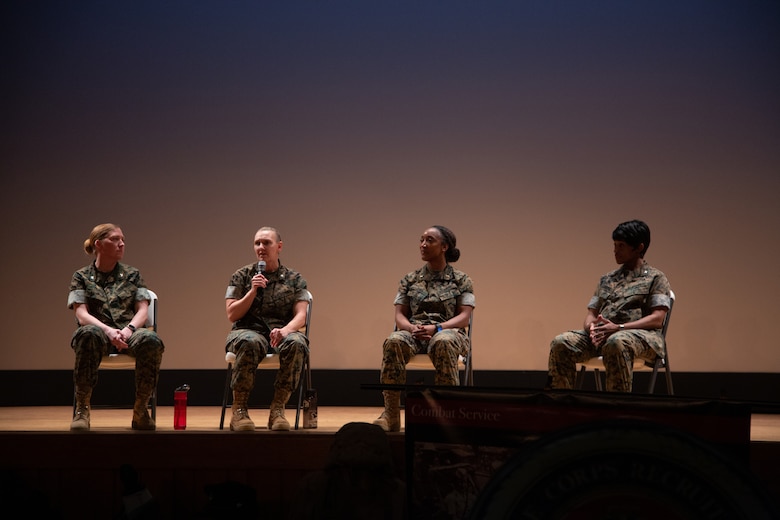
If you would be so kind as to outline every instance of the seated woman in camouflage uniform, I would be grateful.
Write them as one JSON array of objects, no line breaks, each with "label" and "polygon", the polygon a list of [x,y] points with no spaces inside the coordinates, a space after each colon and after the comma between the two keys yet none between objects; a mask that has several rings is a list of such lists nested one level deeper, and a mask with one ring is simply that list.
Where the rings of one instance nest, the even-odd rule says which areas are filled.
[{"label": "seated woman in camouflage uniform", "polygon": [[[458,368],[458,357],[467,355],[470,344],[465,331],[475,304],[472,282],[468,275],[455,269],[450,265],[459,259],[460,251],[456,246],[456,237],[452,231],[442,226],[434,226],[424,231],[420,239],[420,249],[422,260],[426,262],[421,268],[406,275],[400,282],[399,289],[394,302],[396,330],[383,343],[383,358],[380,378],[381,384],[406,384],[406,365],[416,353],[428,353],[436,369],[434,385],[459,385]],[[400,391],[387,390],[383,392],[385,409],[379,418],[373,422],[387,431],[400,431]]]},{"label": "seated woman in camouflage uniform", "polygon": [[565,332],[555,337],[551,342],[549,356],[548,386],[553,389],[572,389],[575,385],[577,363],[602,355],[606,373],[606,390],[612,392],[631,392],[633,383],[633,360],[639,358],[653,362],[657,356],[665,355],[665,342],[662,332],[663,323],[671,304],[669,281],[663,272],[649,265],[644,257],[650,243],[650,228],[639,219],[620,223],[612,233],[615,260],[620,267],[602,276],[587,306],[587,312],[582,329]]},{"label": "seated woman in camouflage uniform", "polygon": [[125,248],[125,240],[121,229],[113,224],[107,223],[96,226],[84,243],[85,252],[96,257],[91,264],[75,272],[71,281],[67,306],[74,310],[78,327],[73,335],[71,345],[75,353],[74,383],[76,388],[76,410],[71,425],[71,430],[88,430],[90,426],[90,398],[98,377],[98,370],[102,357],[108,354],[110,349],[133,356],[136,360],[135,380],[136,386],[136,397],[133,410],[132,429],[154,430],[156,426],[147,409],[149,400],[157,384],[164,346],[155,332],[144,328],[151,298],[138,269],[121,263]]}]

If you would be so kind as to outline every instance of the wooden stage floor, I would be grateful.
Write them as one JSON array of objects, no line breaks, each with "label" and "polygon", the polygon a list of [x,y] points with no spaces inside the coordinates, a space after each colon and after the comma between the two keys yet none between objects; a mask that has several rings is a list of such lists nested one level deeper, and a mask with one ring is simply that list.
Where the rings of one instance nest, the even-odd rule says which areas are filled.
[{"label": "wooden stage floor", "polygon": [[[70,407],[44,406],[46,407],[0,407],[0,431],[44,431],[49,432],[68,431],[72,416]],[[351,422],[371,422],[381,414],[382,407],[318,407],[318,429],[302,430],[302,418],[297,433],[301,434],[326,433],[334,433],[345,424]],[[91,432],[105,432],[130,431],[132,413],[130,409],[97,408],[91,411]],[[207,432],[219,432],[219,425],[221,408],[217,406],[189,406],[187,412],[187,427],[183,434],[190,431]],[[160,406],[157,410],[157,430],[161,432],[169,431],[173,433],[173,407]],[[267,430],[268,408],[253,409],[249,411],[258,432]],[[287,408],[285,415],[293,426],[295,418],[295,409]],[[230,433],[228,428],[230,413],[228,409],[225,421],[225,432]],[[777,439],[780,440],[780,420],[777,426]]]},{"label": "wooden stage floor", "polygon": [[[0,407],[0,431],[33,432],[53,432],[68,431],[71,418],[71,407],[47,406],[45,407]],[[318,429],[305,430],[301,428],[295,433],[302,434],[329,433],[333,434],[345,424],[351,422],[372,422],[382,411],[382,407],[318,407]],[[131,431],[130,426],[132,412],[128,409],[97,409],[91,412],[91,432],[112,432]],[[183,434],[188,431],[209,432],[219,432],[220,407],[191,407],[187,410],[187,428]],[[751,418],[751,442],[780,442],[780,415],[770,414],[754,414]],[[163,432],[168,431],[173,432],[173,407],[158,407],[157,414],[158,431]],[[266,425],[268,414],[268,409],[251,409],[250,414],[254,421],[258,432],[267,431]],[[295,409],[287,409],[286,416],[292,425],[295,417]],[[229,410],[226,416],[226,426],[224,432],[231,433],[227,428],[229,417]]]}]

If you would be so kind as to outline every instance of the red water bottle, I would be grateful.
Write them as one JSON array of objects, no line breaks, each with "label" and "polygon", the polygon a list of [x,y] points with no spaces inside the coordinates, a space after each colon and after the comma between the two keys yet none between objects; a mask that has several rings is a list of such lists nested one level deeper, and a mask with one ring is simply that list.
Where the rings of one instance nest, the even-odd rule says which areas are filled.
[{"label": "red water bottle", "polygon": [[190,388],[189,384],[185,384],[175,389],[174,396],[174,430],[182,430],[186,429],[187,394]]}]

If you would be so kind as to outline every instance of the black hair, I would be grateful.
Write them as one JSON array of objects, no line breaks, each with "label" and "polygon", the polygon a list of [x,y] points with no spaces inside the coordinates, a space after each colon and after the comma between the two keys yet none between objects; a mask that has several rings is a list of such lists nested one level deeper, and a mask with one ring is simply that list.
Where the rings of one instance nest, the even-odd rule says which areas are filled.
[{"label": "black hair", "polygon": [[445,260],[450,263],[456,262],[460,257],[460,251],[456,246],[456,236],[449,228],[438,225],[431,226],[438,230],[442,236],[443,241],[449,247],[445,253]]},{"label": "black hair", "polygon": [[644,244],[644,248],[639,257],[644,257],[650,243],[650,230],[647,224],[640,220],[631,220],[620,224],[616,227],[612,234],[613,241],[622,241],[634,248],[638,248],[640,244]]}]

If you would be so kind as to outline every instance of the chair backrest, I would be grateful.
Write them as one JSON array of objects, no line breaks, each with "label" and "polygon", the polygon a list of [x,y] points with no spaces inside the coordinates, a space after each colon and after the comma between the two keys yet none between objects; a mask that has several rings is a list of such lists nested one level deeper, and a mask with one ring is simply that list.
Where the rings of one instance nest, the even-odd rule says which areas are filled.
[{"label": "chair backrest", "polygon": [[311,327],[311,316],[313,300],[313,296],[310,291],[306,290],[308,304],[306,316],[306,321],[304,327],[304,334],[309,338]]},{"label": "chair backrest", "polygon": [[676,297],[674,291],[670,290],[670,301],[669,308],[666,314],[662,328],[662,334],[665,339],[669,324],[669,323]]},{"label": "chair backrest", "polygon": [[147,318],[145,325],[146,327],[151,329],[157,333],[157,322],[158,300],[158,296],[153,290],[147,289],[151,297],[148,309],[148,313]]}]

